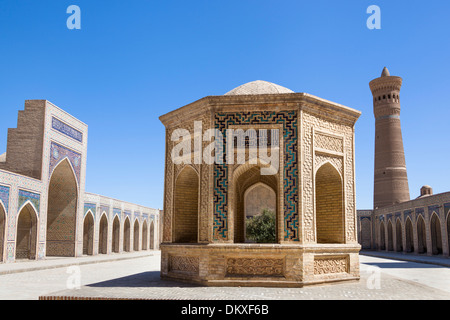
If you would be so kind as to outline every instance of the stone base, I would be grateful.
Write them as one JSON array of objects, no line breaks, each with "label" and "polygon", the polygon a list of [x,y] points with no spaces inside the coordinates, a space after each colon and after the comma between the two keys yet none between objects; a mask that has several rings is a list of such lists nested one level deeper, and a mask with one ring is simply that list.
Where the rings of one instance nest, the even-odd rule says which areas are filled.
[{"label": "stone base", "polygon": [[315,284],[347,280],[359,280],[359,244],[321,244],[307,245],[285,244],[179,244],[161,244],[161,279],[183,281],[210,286],[231,286],[298,287]]}]

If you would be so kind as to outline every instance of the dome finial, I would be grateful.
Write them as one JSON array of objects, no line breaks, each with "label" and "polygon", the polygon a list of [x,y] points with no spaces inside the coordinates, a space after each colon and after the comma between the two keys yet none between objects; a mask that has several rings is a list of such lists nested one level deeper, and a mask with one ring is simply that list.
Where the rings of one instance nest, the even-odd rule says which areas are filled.
[{"label": "dome finial", "polygon": [[389,69],[388,71],[387,67],[384,67],[383,71],[382,72],[381,77],[390,76]]}]

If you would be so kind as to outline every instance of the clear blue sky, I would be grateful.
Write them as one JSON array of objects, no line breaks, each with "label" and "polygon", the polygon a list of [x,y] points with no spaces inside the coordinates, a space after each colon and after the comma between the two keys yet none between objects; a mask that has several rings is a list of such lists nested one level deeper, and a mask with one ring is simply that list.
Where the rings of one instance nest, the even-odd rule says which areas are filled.
[{"label": "clear blue sky", "polygon": [[[306,92],[363,111],[356,125],[356,180],[358,209],[371,208],[373,187],[374,122],[369,81],[379,76],[386,65],[392,74],[403,77],[404,83],[401,93],[402,125],[411,196],[417,198],[421,185],[430,184],[436,193],[450,191],[450,127],[450,42],[449,1],[392,1],[322,1],[212,0],[170,1],[14,0],[0,0],[0,154],[6,151],[7,128],[16,127],[17,113],[27,99],[47,99],[89,125],[89,131],[86,191],[100,194],[156,208],[163,207],[164,143],[164,128],[157,117],[207,95],[221,95],[241,84],[255,80],[266,80],[285,86],[296,92]],[[381,8],[381,30],[370,30],[366,27],[367,7],[373,3]],[[73,3],[81,8],[81,30],[68,30],[66,8]]]}]

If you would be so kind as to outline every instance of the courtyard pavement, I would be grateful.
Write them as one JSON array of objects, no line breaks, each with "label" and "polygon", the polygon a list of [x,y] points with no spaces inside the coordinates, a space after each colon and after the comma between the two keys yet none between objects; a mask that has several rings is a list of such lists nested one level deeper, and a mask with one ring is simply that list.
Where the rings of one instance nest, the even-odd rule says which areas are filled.
[{"label": "courtyard pavement", "polygon": [[[435,263],[436,257],[418,256],[379,252],[363,252],[360,256],[360,267],[361,279],[357,281],[311,286],[300,288],[224,287],[205,287],[170,281],[161,280],[159,275],[160,251],[142,251],[113,255],[103,255],[91,257],[67,258],[53,258],[42,261],[22,262],[0,265],[0,300],[70,299],[133,299],[156,300],[308,300],[450,300],[450,267],[445,265],[450,259],[442,257]],[[407,261],[401,258],[416,261]]]}]

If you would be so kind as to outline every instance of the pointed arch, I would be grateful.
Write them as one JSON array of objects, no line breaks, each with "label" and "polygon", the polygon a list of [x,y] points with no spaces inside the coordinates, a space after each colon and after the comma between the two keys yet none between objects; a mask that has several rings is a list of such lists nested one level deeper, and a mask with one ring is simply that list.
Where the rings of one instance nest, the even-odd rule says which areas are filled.
[{"label": "pointed arch", "polygon": [[125,219],[124,223],[123,238],[123,251],[128,252],[130,252],[131,248],[131,238],[130,240],[131,235],[130,228],[131,230],[130,223],[130,218],[127,216]]},{"label": "pointed arch", "polygon": [[406,218],[405,227],[405,231],[406,245],[405,249],[407,253],[414,252],[414,247],[413,234],[414,236],[413,229],[413,225],[412,221],[410,217],[408,217]]},{"label": "pointed arch", "polygon": [[385,225],[384,221],[381,221],[379,228],[379,250],[386,250],[385,235]]},{"label": "pointed arch", "polygon": [[199,176],[196,170],[189,165],[187,165],[179,173],[175,182],[174,203],[173,230],[173,242],[178,243],[194,243],[198,242],[198,231],[199,181]]},{"label": "pointed arch", "polygon": [[75,256],[76,224],[78,204],[78,184],[76,175],[70,162],[67,157],[60,161],[53,171],[50,178],[48,190],[47,225],[46,252],[47,256]]},{"label": "pointed arch", "polygon": [[108,240],[108,222],[107,213],[103,212],[100,220],[99,227],[99,243],[98,250],[99,254],[107,254]]},{"label": "pointed arch", "polygon": [[[244,202],[245,216],[254,215],[261,213],[262,209],[267,208],[272,210],[276,210],[276,190],[275,190],[267,184],[263,182],[257,182],[252,185],[245,190],[244,195]],[[249,197],[253,196],[256,197],[254,203],[247,203],[247,201],[250,201]]]},{"label": "pointed arch", "polygon": [[3,262],[4,250],[5,245],[6,227],[6,210],[4,206],[2,201],[0,199],[0,262]]},{"label": "pointed arch", "polygon": [[91,210],[88,210],[84,218],[83,227],[83,254],[86,255],[93,255],[94,247],[94,216]]},{"label": "pointed arch", "polygon": [[388,251],[394,251],[393,238],[393,227],[391,219],[389,219],[388,222],[387,226],[388,242]]},{"label": "pointed arch", "polygon": [[338,170],[330,162],[326,162],[316,171],[315,182],[315,204],[317,243],[345,243],[345,233],[343,207],[343,185],[341,176]]},{"label": "pointed arch", "polygon": [[133,251],[139,251],[139,237],[140,233],[139,232],[140,227],[139,220],[137,217],[134,222],[134,226],[133,227],[134,231],[133,234]]},{"label": "pointed arch", "polygon": [[324,167],[322,166],[328,165],[332,167],[335,171],[335,173],[339,175],[340,179],[343,180],[341,172],[337,166],[329,160],[324,160],[326,161],[321,162],[319,166],[316,167],[315,173],[317,176],[317,171],[322,168]]},{"label": "pointed arch", "polygon": [[142,246],[141,244],[142,250],[147,250],[148,248],[148,232],[147,221],[146,218],[143,222],[142,231]]},{"label": "pointed arch", "polygon": [[395,228],[395,242],[396,242],[395,246],[395,250],[398,252],[402,252],[403,250],[403,237],[402,226],[400,218],[398,218],[396,219]]},{"label": "pointed arch", "polygon": [[154,243],[155,238],[154,223],[152,219],[150,226],[150,249],[153,250],[155,249],[155,241]]},{"label": "pointed arch", "polygon": [[416,224],[417,231],[418,249],[418,253],[427,253],[427,247],[426,238],[427,240],[426,234],[425,221],[422,215],[418,215],[417,221]]},{"label": "pointed arch", "polygon": [[54,165],[52,170],[50,174],[50,177],[49,182],[53,176],[54,173],[60,164],[64,162],[67,162],[75,179],[77,186],[77,190],[79,186],[79,182],[78,180],[76,171],[72,163],[69,158],[69,157],[66,156],[58,161],[57,164]]},{"label": "pointed arch", "polygon": [[16,255],[15,253],[16,260],[21,259],[29,259],[33,260],[36,259],[36,255],[38,222],[38,216],[37,212],[31,202],[27,201],[21,208],[17,217],[17,221],[16,223],[17,227],[16,238]]},{"label": "pointed arch", "polygon": [[[232,226],[234,235],[233,239],[235,243],[242,243],[247,241],[246,236],[246,202],[247,196],[256,190],[258,191],[257,197],[261,197],[264,190],[269,190],[270,192],[269,197],[272,197],[274,206],[275,220],[275,228],[269,232],[271,232],[266,241],[275,243],[279,240],[280,213],[278,209],[278,178],[277,180],[278,175],[265,175],[261,174],[262,170],[266,164],[259,160],[256,165],[251,163],[253,162],[249,161],[239,166],[234,170],[232,179],[230,183],[229,193],[233,195],[231,204],[232,210],[231,209],[232,214],[229,218],[232,223],[230,223],[230,227]],[[255,189],[262,187],[265,189],[255,190]]]},{"label": "pointed arch", "polygon": [[113,221],[112,230],[112,252],[117,253],[121,252],[120,251],[120,223],[119,216],[116,214],[114,217]]},{"label": "pointed arch", "polygon": [[430,228],[432,248],[431,249],[432,254],[434,255],[443,254],[442,238],[441,225],[439,217],[436,212],[433,212],[430,221]]}]

